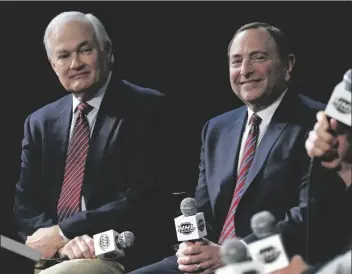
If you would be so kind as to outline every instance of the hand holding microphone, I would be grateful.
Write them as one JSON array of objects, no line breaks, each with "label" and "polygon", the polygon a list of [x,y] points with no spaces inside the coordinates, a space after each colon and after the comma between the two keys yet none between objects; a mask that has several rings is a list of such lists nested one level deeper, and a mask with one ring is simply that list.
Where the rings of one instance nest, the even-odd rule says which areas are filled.
[{"label": "hand holding microphone", "polygon": [[338,167],[344,162],[348,163],[352,163],[352,136],[351,131],[345,126],[334,119],[331,119],[329,122],[326,115],[323,111],[317,112],[317,122],[314,127],[314,130],[310,131],[309,136],[305,144],[307,152],[310,157],[316,157],[321,159],[321,164],[326,167],[333,169]]},{"label": "hand holding microphone", "polygon": [[78,236],[71,240],[63,247],[58,252],[61,258],[61,260],[84,259],[91,259],[95,258],[94,249],[94,244],[93,240],[90,236],[86,235],[82,235],[84,236]]},{"label": "hand holding microphone", "polygon": [[335,87],[327,106],[325,112],[321,111],[317,113],[317,121],[312,132],[311,130],[305,144],[306,149],[309,156],[320,160],[320,162],[324,167],[338,170],[340,175],[347,185],[351,184],[352,150],[352,132],[351,128],[352,124],[351,119],[351,78],[352,68],[345,73],[345,74],[342,82]]},{"label": "hand holding microphone", "polygon": [[220,246],[217,245],[204,238],[207,234],[205,218],[203,212],[198,212],[196,199],[191,198],[186,198],[182,200],[180,207],[182,215],[174,219],[177,236],[178,240],[183,242],[180,245],[176,255],[178,259],[177,261],[179,265],[179,270],[186,273],[196,272],[197,273],[211,273],[221,265],[219,254]]}]

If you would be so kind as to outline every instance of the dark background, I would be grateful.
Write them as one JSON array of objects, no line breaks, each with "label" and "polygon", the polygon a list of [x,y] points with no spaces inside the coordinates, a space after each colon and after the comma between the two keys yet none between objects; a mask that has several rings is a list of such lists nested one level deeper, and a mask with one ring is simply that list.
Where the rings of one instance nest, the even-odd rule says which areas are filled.
[{"label": "dark background", "polygon": [[103,22],[112,40],[115,56],[115,65],[114,74],[120,74],[122,78],[137,84],[157,89],[167,95],[174,105],[174,128],[178,130],[174,143],[180,153],[176,156],[179,172],[169,176],[177,179],[173,186],[173,191],[193,191],[197,181],[201,129],[207,119],[242,105],[231,90],[228,79],[227,46],[236,30],[242,25],[254,21],[261,21],[269,23],[279,28],[287,34],[297,59],[293,77],[293,87],[299,92],[326,103],[335,85],[341,80],[345,71],[351,67],[352,43],[349,38],[351,2],[333,2],[70,2],[0,2],[1,38],[1,99],[2,119],[3,157],[2,199],[4,215],[3,221],[9,221],[13,198],[15,184],[19,177],[21,141],[23,134],[23,124],[25,117],[33,111],[65,94],[48,61],[42,41],[46,26],[54,16],[64,11],[74,10],[93,13]]}]

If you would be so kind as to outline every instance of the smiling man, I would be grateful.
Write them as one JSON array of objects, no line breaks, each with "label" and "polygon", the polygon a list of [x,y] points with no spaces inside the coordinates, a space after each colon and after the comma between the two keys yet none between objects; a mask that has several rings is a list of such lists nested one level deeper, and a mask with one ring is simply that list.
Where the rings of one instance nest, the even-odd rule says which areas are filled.
[{"label": "smiling man", "polygon": [[77,12],[64,12],[55,17],[46,28],[44,42],[49,61],[60,82],[69,94],[58,100],[41,108],[28,116],[25,122],[20,179],[16,187],[16,195],[14,213],[19,234],[25,244],[41,252],[43,258],[48,258],[68,256],[69,260],[42,271],[46,273],[94,273],[123,273],[123,266],[116,261],[95,260],[92,235],[113,229],[120,233],[128,229],[134,233],[140,245],[135,248],[143,256],[131,258],[135,263],[140,258],[146,258],[146,251],[140,246],[149,246],[145,241],[150,231],[141,224],[156,221],[147,213],[152,212],[157,213],[157,206],[154,202],[163,199],[163,192],[160,186],[160,155],[162,135],[160,121],[164,95],[154,90],[141,87],[119,79],[112,71],[114,60],[111,41],[103,25],[94,15]]},{"label": "smiling man", "polygon": [[[205,213],[209,241],[183,242],[174,257],[169,257],[157,263],[135,271],[132,273],[212,273],[222,265],[219,252],[220,245],[229,238],[240,237],[250,242],[253,237],[249,222],[255,213],[265,210],[270,211],[280,223],[287,250],[292,254],[304,254],[306,246],[305,231],[296,231],[297,238],[289,236],[296,224],[304,218],[307,202],[307,174],[309,166],[309,159],[304,148],[304,142],[307,134],[314,124],[316,111],[324,108],[324,105],[298,94],[288,86],[296,57],[290,52],[283,33],[277,28],[265,23],[255,22],[243,26],[236,32],[228,47],[229,73],[231,86],[235,94],[243,101],[245,105],[209,120],[203,128],[199,170],[199,179],[195,194],[200,211]],[[312,191],[315,202],[325,198],[326,205],[331,204],[338,195],[332,189],[339,188],[343,194],[343,185],[329,183],[321,188],[319,193]],[[319,170],[315,177],[323,180],[337,175],[333,172],[324,172]],[[317,207],[317,212],[325,210],[327,206]],[[314,254],[316,259],[324,254]]]}]

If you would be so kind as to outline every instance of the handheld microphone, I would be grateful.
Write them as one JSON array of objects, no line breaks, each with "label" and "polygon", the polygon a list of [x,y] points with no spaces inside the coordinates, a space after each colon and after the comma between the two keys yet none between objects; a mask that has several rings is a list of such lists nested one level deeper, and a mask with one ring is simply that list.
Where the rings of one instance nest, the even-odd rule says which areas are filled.
[{"label": "handheld microphone", "polygon": [[182,200],[180,205],[180,209],[183,215],[180,216],[174,219],[177,237],[178,241],[182,242],[183,241],[199,240],[207,235],[206,225],[204,216],[204,212],[197,212],[197,201],[193,198],[186,198]]},{"label": "handheld microphone", "polygon": [[129,231],[122,232],[121,235],[114,230],[108,230],[108,231],[97,234],[93,236],[95,252],[96,257],[100,259],[107,260],[114,260],[121,257],[125,256],[125,250],[133,245],[135,238],[134,234]]},{"label": "handheld microphone", "polygon": [[281,239],[281,235],[275,232],[275,218],[270,212],[266,211],[262,211],[254,215],[251,220],[251,228],[258,240],[252,243],[248,244],[248,249],[251,256],[252,256],[253,260],[257,260],[263,264],[264,266],[265,273],[270,273],[279,270],[288,266],[289,265],[289,261]]},{"label": "handheld microphone", "polygon": [[338,83],[334,89],[326,107],[325,112],[327,116],[336,120],[350,127],[352,126],[351,105],[351,79],[352,69],[349,69],[344,75],[343,80],[339,83]]},{"label": "handheld microphone", "polygon": [[217,269],[214,274],[231,274],[235,273],[242,274],[264,274],[264,267],[259,261],[254,261],[249,257],[247,248],[244,242],[238,239],[233,238],[226,240],[220,249],[220,257],[225,266]]}]

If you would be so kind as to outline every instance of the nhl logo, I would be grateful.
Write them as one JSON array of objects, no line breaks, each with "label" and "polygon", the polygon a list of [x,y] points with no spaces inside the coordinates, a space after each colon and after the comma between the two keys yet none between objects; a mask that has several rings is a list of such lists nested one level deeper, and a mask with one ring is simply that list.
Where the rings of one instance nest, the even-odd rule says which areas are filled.
[{"label": "nhl logo", "polygon": [[341,98],[341,97],[339,98],[335,98],[335,101],[334,99],[333,104],[337,111],[341,112],[339,113],[347,114],[351,113],[351,102],[345,98]]},{"label": "nhl logo", "polygon": [[109,248],[110,244],[109,238],[107,234],[101,234],[99,241],[100,248],[104,251],[105,251]]},{"label": "nhl logo", "polygon": [[181,223],[181,225],[179,225],[178,229],[179,233],[181,233],[185,235],[188,235],[192,233],[195,229],[195,228],[192,223],[188,222],[183,222],[185,223]]}]

